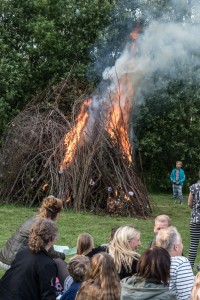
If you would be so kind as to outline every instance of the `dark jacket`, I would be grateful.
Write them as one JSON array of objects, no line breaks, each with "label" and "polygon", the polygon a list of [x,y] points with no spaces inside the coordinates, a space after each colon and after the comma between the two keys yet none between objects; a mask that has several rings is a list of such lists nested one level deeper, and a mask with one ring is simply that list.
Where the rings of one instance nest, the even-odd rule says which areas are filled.
[{"label": "dark jacket", "polygon": [[76,297],[76,295],[82,283],[83,282],[73,282],[69,289],[66,291],[64,293],[60,299],[61,300],[74,300]]},{"label": "dark jacket", "polygon": [[166,287],[161,283],[155,283],[155,281],[141,279],[136,277],[137,276],[134,276],[123,279],[121,282],[122,291],[121,292],[121,300],[145,300],[149,299],[154,300],[175,300],[176,298],[175,294]]},{"label": "dark jacket", "polygon": [[[19,250],[28,245],[28,238],[30,229],[33,223],[36,221],[37,217],[35,216],[26,221],[17,228],[15,232],[12,236],[6,243],[2,249],[0,251],[0,261],[4,263],[4,264],[11,265],[11,264]],[[56,252],[53,247],[49,250],[49,254],[50,254],[52,258],[58,258],[65,259],[65,257],[64,253]]]},{"label": "dark jacket", "polygon": [[18,252],[15,259],[12,264],[10,269],[5,273],[0,282],[0,300],[56,300],[55,287],[55,282],[57,274],[57,269],[53,259],[49,257],[48,253],[44,250],[37,253],[37,254],[27,248]]},{"label": "dark jacket", "polygon": [[138,261],[137,260],[133,260],[131,268],[131,271],[129,272],[127,272],[124,265],[123,264],[121,270],[118,274],[121,281],[123,278],[129,277],[135,274],[136,272],[137,265]]}]

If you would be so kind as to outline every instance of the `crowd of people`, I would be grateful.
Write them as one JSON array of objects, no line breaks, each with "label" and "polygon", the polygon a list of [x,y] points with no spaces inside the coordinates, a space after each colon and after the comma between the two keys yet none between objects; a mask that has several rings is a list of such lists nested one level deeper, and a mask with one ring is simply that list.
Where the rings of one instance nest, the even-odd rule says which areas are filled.
[{"label": "crowd of people", "polygon": [[[141,300],[150,299],[161,300],[166,299],[189,300],[200,300],[200,273],[194,276],[193,269],[200,237],[200,181],[190,187],[190,193],[188,199],[188,205],[192,208],[191,221],[191,238],[189,254],[188,258],[184,256],[184,252],[182,238],[176,227],[172,226],[169,216],[163,215],[155,217],[154,236],[146,250],[140,255],[137,250],[141,246],[140,231],[132,225],[126,225],[118,227],[112,229],[108,243],[95,247],[93,237],[88,233],[81,233],[77,238],[77,252],[67,263],[64,254],[53,250],[57,234],[56,221],[59,217],[63,207],[62,201],[54,196],[49,196],[44,199],[37,215],[24,222],[16,231],[0,251],[0,267],[7,271],[0,280],[0,300],[40,300],[100,300]],[[175,171],[176,180],[178,175]]]}]

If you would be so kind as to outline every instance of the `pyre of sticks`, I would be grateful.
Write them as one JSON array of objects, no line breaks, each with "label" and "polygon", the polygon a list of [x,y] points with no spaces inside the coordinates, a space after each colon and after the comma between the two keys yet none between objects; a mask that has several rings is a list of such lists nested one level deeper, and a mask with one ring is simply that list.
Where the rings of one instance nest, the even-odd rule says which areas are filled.
[{"label": "pyre of sticks", "polygon": [[10,202],[19,202],[31,206],[38,203],[47,195],[52,194],[63,199],[66,207],[72,207],[75,211],[84,210],[100,213],[114,215],[135,215],[145,217],[151,213],[151,209],[148,195],[144,186],[137,174],[134,167],[122,153],[117,140],[110,137],[102,124],[98,124],[94,130],[92,138],[78,145],[76,152],[71,163],[61,172],[60,165],[65,154],[64,137],[74,123],[68,121],[57,107],[47,107],[43,106],[29,106],[15,118],[11,124],[4,141],[0,158],[0,167],[1,185],[0,196],[3,201]]}]

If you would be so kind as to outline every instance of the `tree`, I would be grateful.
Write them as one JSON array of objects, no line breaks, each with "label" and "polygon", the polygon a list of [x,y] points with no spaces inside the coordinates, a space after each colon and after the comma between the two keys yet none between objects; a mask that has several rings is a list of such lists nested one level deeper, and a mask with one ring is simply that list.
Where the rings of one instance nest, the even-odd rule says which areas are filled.
[{"label": "tree", "polygon": [[170,83],[163,89],[151,94],[146,100],[145,105],[140,106],[140,111],[137,119],[136,132],[139,141],[138,146],[138,150],[142,154],[143,166],[148,184],[153,188],[160,188],[166,190],[169,188],[169,175],[177,160],[182,160],[186,174],[186,187],[196,181],[200,163],[200,147],[199,143],[200,137],[200,86],[187,82],[181,82],[177,80]]},{"label": "tree", "polygon": [[1,102],[0,106],[1,132],[3,131],[5,125],[17,111],[22,109],[27,101],[40,90],[59,81],[61,77],[66,77],[70,74],[76,78],[86,79],[86,72],[90,59],[89,48],[94,42],[103,28],[107,25],[109,18],[109,12],[112,7],[113,1],[104,0],[102,1],[96,0],[92,1],[58,0],[59,1],[45,0],[22,1],[18,0],[2,0],[0,4],[0,32],[1,38],[0,42],[1,48],[0,73]]}]

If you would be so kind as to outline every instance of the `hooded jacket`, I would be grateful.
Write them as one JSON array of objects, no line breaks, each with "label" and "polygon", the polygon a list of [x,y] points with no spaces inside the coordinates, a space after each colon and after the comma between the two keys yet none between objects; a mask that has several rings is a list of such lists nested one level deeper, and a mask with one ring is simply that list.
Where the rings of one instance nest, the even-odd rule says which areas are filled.
[{"label": "hooded jacket", "polygon": [[165,286],[161,283],[157,283],[154,281],[149,279],[147,280],[142,279],[135,276],[131,276],[133,277],[124,278],[121,282],[122,291],[121,292],[121,300],[148,300],[146,299],[155,300],[175,300],[176,298],[175,294],[171,291],[170,291],[168,287]]},{"label": "hooded jacket", "polygon": [[[33,224],[37,219],[37,217],[35,216],[27,220],[17,228],[15,232],[12,236],[12,237],[8,239],[6,243],[0,251],[0,261],[4,263],[4,264],[11,265],[17,253],[26,246],[28,245],[28,240],[30,229]],[[54,258],[60,258],[64,260],[65,259],[65,255],[66,254],[55,251],[53,247],[51,247],[48,252],[51,257]]]}]

